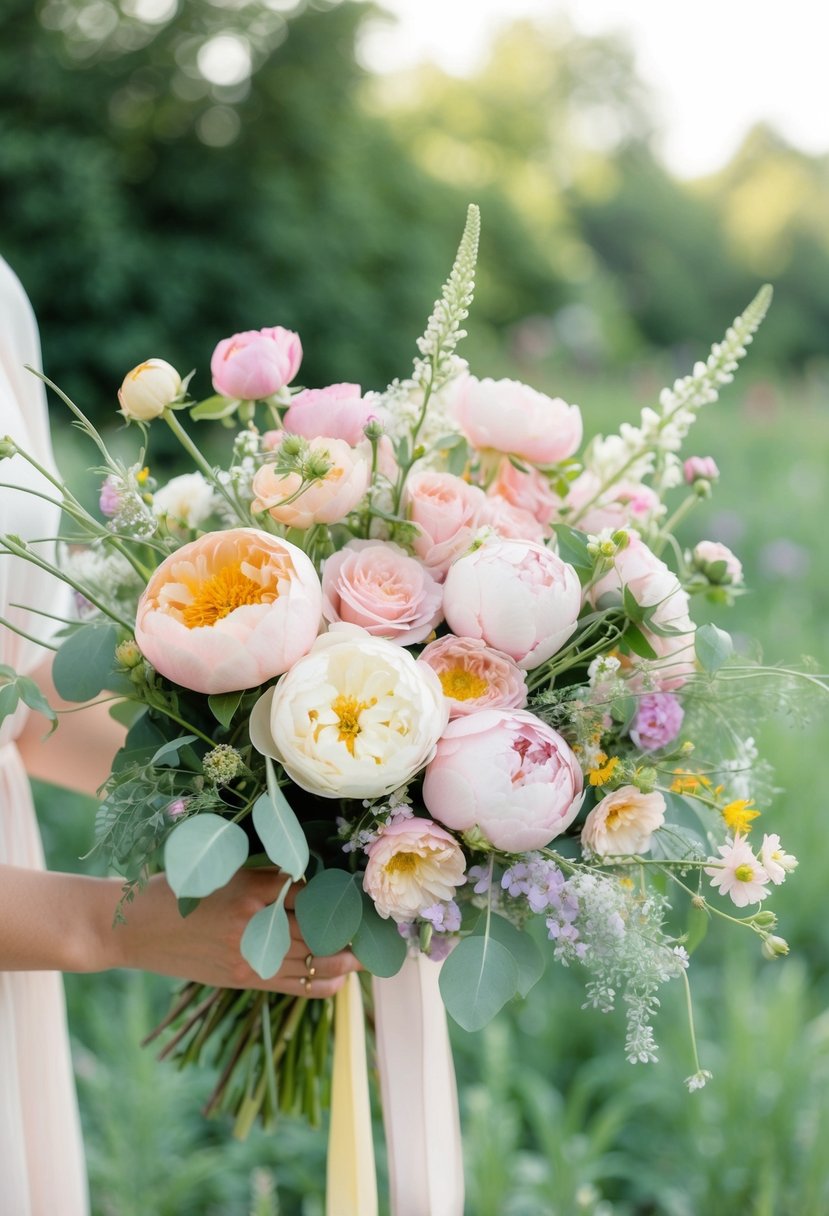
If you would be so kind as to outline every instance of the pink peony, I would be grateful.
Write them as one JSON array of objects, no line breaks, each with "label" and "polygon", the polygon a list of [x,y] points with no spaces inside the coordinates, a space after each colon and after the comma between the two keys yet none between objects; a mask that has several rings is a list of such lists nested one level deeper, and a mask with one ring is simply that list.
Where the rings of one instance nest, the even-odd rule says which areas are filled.
[{"label": "pink peony", "polygon": [[524,674],[508,655],[488,647],[479,639],[459,638],[449,634],[427,645],[421,653],[418,660],[429,665],[437,675],[450,708],[450,718],[464,716],[483,709],[506,708],[523,708],[527,699],[527,688]]},{"label": "pink peony", "polygon": [[392,919],[399,923],[412,921],[425,910],[433,908],[436,903],[451,900],[457,887],[465,883],[465,859],[461,848],[450,834],[428,819],[415,817],[395,821],[385,827],[367,851],[368,860],[363,879],[363,888],[373,901],[380,916]]},{"label": "pink peony", "polygon": [[575,630],[581,606],[581,587],[574,569],[545,546],[531,542],[496,540],[487,542],[454,563],[448,573],[444,589],[444,614],[451,629],[457,636],[481,639],[488,645],[507,654],[526,670],[534,669],[558,651]]},{"label": "pink peony", "polygon": [[581,835],[582,844],[599,857],[642,854],[650,848],[652,834],[664,824],[665,800],[661,792],[643,793],[636,786],[623,786],[602,798],[588,814]]},{"label": "pink peony", "polygon": [[423,565],[396,544],[379,540],[352,540],[344,548],[327,559],[323,571],[323,615],[328,622],[345,621],[360,626],[373,636],[385,638],[403,645],[410,645],[424,641],[442,618],[442,589]]},{"label": "pink peony", "polygon": [[451,721],[438,744],[436,755],[427,768],[423,788],[423,800],[431,815],[454,831],[466,831],[478,827],[496,848],[512,853],[541,848],[567,828],[580,809],[583,784],[582,772],[569,746],[557,732],[529,712],[517,710],[486,710]]},{"label": "pink peony", "polygon": [[265,532],[248,528],[209,533],[175,551],[158,566],[140,599],[137,610],[135,636],[142,653],[161,674],[174,683],[201,693],[214,694],[255,687],[282,673],[312,648],[320,625],[322,595],[318,577],[310,560],[299,548]]},{"label": "pink peony", "polygon": [[364,437],[363,429],[374,412],[370,404],[361,397],[360,385],[342,383],[319,389],[305,390],[294,396],[283,420],[285,431],[311,439],[322,436],[340,439],[353,446],[357,445]]},{"label": "pink peony", "polygon": [[456,423],[473,447],[509,453],[534,463],[546,465],[560,462],[573,455],[580,445],[582,437],[582,418],[578,407],[569,405],[560,398],[553,399],[517,381],[506,379],[496,381],[491,379],[479,380],[469,374],[458,379],[452,405]]},{"label": "pink peony", "polygon": [[645,751],[654,751],[665,747],[676,739],[682,726],[684,711],[677,697],[669,692],[655,692],[644,695],[640,698],[630,735],[636,746]]},{"label": "pink peony", "polygon": [[483,491],[448,473],[421,472],[410,475],[406,481],[405,504],[408,517],[419,529],[414,542],[415,553],[437,577],[442,577],[453,561],[468,549],[481,526],[486,499]]},{"label": "pink peony", "polygon": [[486,497],[481,518],[481,523],[489,527],[502,538],[542,542],[550,532],[530,512],[516,506],[497,495]]},{"label": "pink peony", "polygon": [[488,494],[501,497],[517,508],[532,514],[540,524],[547,526],[559,518],[562,505],[562,500],[552,489],[547,478],[535,468],[524,472],[514,466],[507,457],[500,461],[495,477],[488,487]]},{"label": "pink peony", "polygon": [[299,336],[295,333],[278,326],[257,331],[245,331],[218,342],[211,359],[211,372],[216,392],[226,397],[244,400],[253,400],[266,398],[276,393],[293,379],[299,368],[303,356]]},{"label": "pink peony", "polygon": [[252,487],[256,497],[252,505],[254,514],[267,510],[273,519],[285,526],[305,530],[318,523],[332,524],[343,520],[365,495],[370,482],[370,463],[366,450],[353,449],[343,440],[320,437],[309,441],[310,451],[323,457],[331,463],[325,476],[312,482],[295,498],[302,483],[299,473],[278,474],[271,463],[262,465],[254,476]]}]

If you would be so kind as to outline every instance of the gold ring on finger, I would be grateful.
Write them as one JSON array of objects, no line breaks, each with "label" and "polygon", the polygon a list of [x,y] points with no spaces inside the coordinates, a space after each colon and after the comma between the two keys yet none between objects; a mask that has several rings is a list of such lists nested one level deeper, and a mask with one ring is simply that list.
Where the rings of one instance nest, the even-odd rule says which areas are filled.
[{"label": "gold ring on finger", "polygon": [[312,979],[306,976],[302,976],[300,980],[305,996],[310,996],[311,993]]},{"label": "gold ring on finger", "polygon": [[313,954],[309,953],[304,960],[308,977],[314,977],[316,973],[316,969],[314,965],[314,958]]}]

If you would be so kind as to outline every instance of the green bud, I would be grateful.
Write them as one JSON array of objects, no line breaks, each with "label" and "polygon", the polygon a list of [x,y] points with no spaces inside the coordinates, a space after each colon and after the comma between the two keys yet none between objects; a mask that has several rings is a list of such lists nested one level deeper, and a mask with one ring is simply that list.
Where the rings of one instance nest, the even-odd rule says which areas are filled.
[{"label": "green bud", "polygon": [[18,450],[15,441],[8,435],[0,439],[0,459],[14,456]]},{"label": "green bud", "polygon": [[330,459],[322,453],[313,453],[306,462],[303,471],[303,475],[308,481],[315,480],[324,479],[332,467],[332,463]]},{"label": "green bud", "polygon": [[462,833],[462,838],[465,844],[472,850],[483,852],[489,852],[494,851],[494,847],[488,838],[480,828],[476,825]]},{"label": "green bud", "polygon": [[115,658],[118,664],[127,669],[133,669],[137,667],[141,664],[143,657],[137,643],[134,638],[129,638],[118,644],[115,650]]},{"label": "green bud", "polygon": [[789,950],[789,946],[785,939],[778,936],[768,935],[763,940],[761,949],[764,957],[770,961],[773,961],[780,957],[788,956]]},{"label": "green bud", "polygon": [[712,497],[712,486],[710,482],[703,477],[693,482],[693,493],[699,498],[704,500]]},{"label": "green bud", "polygon": [[419,933],[419,942],[420,948],[423,953],[428,953],[433,933],[433,927],[431,923],[425,921],[421,923]]},{"label": "green bud", "polygon": [[630,542],[630,536],[628,532],[621,528],[612,534],[611,539],[616,547],[616,551],[620,552],[628,547]]},{"label": "green bud", "polygon": [[363,434],[372,442],[377,442],[384,435],[384,429],[378,418],[370,418],[363,428]]},{"label": "green bud", "polygon": [[746,919],[748,923],[762,929],[771,929],[775,927],[777,923],[777,917],[775,913],[769,910],[760,910],[752,916]]},{"label": "green bud", "polygon": [[634,783],[641,792],[646,793],[652,792],[656,787],[658,776],[656,769],[651,766],[646,766],[635,771]]},{"label": "green bud", "polygon": [[301,437],[290,434],[286,434],[281,443],[279,449],[280,455],[290,457],[298,457],[303,451],[305,444],[305,440]]}]

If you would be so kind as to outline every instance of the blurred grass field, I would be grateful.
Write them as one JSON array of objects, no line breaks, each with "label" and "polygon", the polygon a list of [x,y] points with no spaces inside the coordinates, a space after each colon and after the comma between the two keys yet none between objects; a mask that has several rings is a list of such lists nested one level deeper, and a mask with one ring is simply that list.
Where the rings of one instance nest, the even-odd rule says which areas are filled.
[{"label": "blurred grass field", "polygon": [[[825,921],[822,762],[827,746],[827,705],[804,697],[804,713],[758,718],[755,735],[775,770],[780,793],[761,823],[801,859],[799,869],[772,901],[793,954],[774,964],[762,961],[755,937],[714,925],[693,958],[690,972],[703,1064],[715,1074],[706,1090],[689,1096],[682,1080],[692,1069],[681,989],[667,990],[657,1028],[663,1059],[657,1066],[629,1066],[624,1059],[622,1018],[581,1011],[581,977],[552,964],[528,1002],[507,1009],[486,1031],[472,1037],[453,1028],[464,1118],[469,1216],[824,1216],[829,1209],[829,981],[829,928]],[[157,1064],[137,1043],[166,1005],[169,985],[135,973],[66,978],[95,1216],[239,1216],[322,1216],[325,1136],[290,1123],[238,1145],[222,1123],[205,1123],[198,1112],[210,1079]],[[685,454],[714,455],[723,475],[713,499],[690,516],[682,538],[688,545],[704,537],[729,543],[743,560],[750,592],[731,610],[715,609],[714,619],[729,631],[758,638],[766,662],[794,662],[811,655],[820,671],[829,671],[829,494],[829,382],[821,378],[778,381],[753,368],[750,364],[692,431]],[[615,380],[592,379],[562,368],[475,368],[480,373],[515,374],[581,405],[587,434],[614,429],[654,398],[663,382],[688,369],[648,365]],[[74,870],[92,840],[91,806],[41,785],[37,794],[50,865]],[[60,443],[75,470],[81,460]]]}]

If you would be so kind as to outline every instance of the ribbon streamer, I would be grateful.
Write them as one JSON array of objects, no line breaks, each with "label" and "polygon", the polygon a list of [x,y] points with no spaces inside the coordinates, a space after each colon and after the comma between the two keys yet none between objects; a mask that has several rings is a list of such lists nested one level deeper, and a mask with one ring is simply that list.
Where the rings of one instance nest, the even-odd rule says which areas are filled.
[{"label": "ribbon streamer", "polygon": [[378,1202],[366,1055],[364,1017],[361,986],[357,974],[352,972],[335,997],[335,1034],[330,1125],[327,1168],[326,1216],[378,1216]]}]

